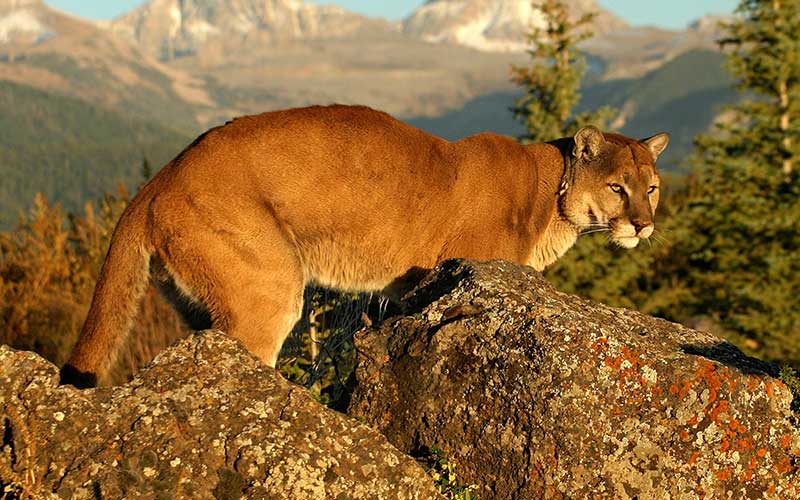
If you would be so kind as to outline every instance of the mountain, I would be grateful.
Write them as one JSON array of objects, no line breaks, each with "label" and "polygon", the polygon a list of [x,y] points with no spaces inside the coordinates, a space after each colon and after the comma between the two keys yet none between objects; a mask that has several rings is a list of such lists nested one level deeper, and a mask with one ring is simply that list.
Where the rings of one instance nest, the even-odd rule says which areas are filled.
[{"label": "mountain", "polygon": [[40,0],[2,0],[0,4],[0,43],[9,46],[29,46],[53,35],[53,29],[47,25],[47,19],[41,19],[37,12],[41,5]]},{"label": "mountain", "polygon": [[[530,0],[429,0],[403,21],[403,34],[430,42],[470,47],[485,52],[524,52],[530,45],[528,35],[534,27],[544,28],[542,14],[533,7]],[[604,9],[594,0],[567,0],[572,19],[577,19],[589,13],[596,13],[595,17],[587,26],[594,36],[582,44],[582,48],[588,53],[604,61],[603,77],[607,79],[641,76],[682,53],[695,48],[713,48],[720,33],[718,22],[724,18],[717,16],[708,16],[691,25],[685,30],[667,30],[645,26],[629,26],[617,16]]]},{"label": "mountain", "polygon": [[137,45],[147,53],[161,60],[170,60],[191,55],[199,55],[206,60],[219,61],[230,55],[232,51],[247,48],[254,49],[299,40],[342,39],[362,39],[398,29],[393,24],[383,20],[371,19],[355,14],[337,6],[327,5],[308,5],[299,0],[153,0],[110,23],[110,30],[121,38]]},{"label": "mountain", "polygon": [[716,41],[724,34],[719,24],[725,18],[718,16],[707,16],[691,24],[685,30],[668,30],[645,26],[630,26],[594,37],[582,43],[582,47],[586,52],[602,59],[607,62],[603,78],[608,79],[639,77],[654,70],[682,54],[695,49],[718,50]]},{"label": "mountain", "polygon": [[366,104],[402,116],[439,114],[462,105],[469,99],[489,91],[509,87],[508,68],[512,62],[522,63],[524,55],[480,53],[471,48],[428,43],[403,35],[398,24],[356,15],[339,7],[310,5],[298,0],[154,0],[104,26],[110,35],[131,45],[169,68],[194,76],[214,104],[200,116],[202,125],[212,125],[236,115],[309,104],[338,102]]},{"label": "mountain", "polygon": [[[544,21],[540,12],[533,7],[530,0],[429,0],[403,21],[403,32],[412,37],[435,43],[446,43],[466,46],[485,51],[524,51],[529,44],[525,36],[535,27],[544,28]],[[568,4],[572,18],[577,19],[589,13],[598,13],[588,26],[597,36],[627,27],[626,23],[609,12],[599,7],[595,0],[569,0]]]},{"label": "mountain", "polygon": [[[540,14],[531,7],[530,0],[430,0],[400,24],[355,15],[339,7],[310,5],[300,0],[153,0],[106,25],[108,32],[172,69],[195,78],[195,92],[207,97],[207,107],[194,113],[201,126],[212,125],[235,115],[308,104],[337,102],[366,104],[403,117],[435,117],[456,109],[484,94],[514,90],[509,80],[509,65],[529,62],[523,50],[531,23],[541,22]],[[690,30],[676,31],[630,27],[592,0],[569,0],[576,16],[598,11],[591,28],[599,35],[586,42],[592,76],[605,79],[638,77],[691,48],[710,46],[707,39]]]},{"label": "mountain", "polygon": [[100,198],[106,191],[113,191],[117,182],[124,180],[129,187],[141,180],[142,161],[146,157],[156,169],[171,159],[190,141],[190,137],[180,132],[149,121],[110,111],[78,99],[40,91],[31,87],[0,80],[0,162],[0,229],[8,229],[16,220],[17,210],[30,206],[36,192],[42,192],[52,201],[59,201],[69,210],[79,210],[85,201]]},{"label": "mountain", "polygon": [[196,130],[203,111],[216,104],[211,102],[204,88],[204,82],[178,68],[171,68],[143,54],[139,50],[92,23],[48,7],[40,0],[0,0],[0,79],[33,86],[45,91],[82,99],[95,104],[144,118],[160,120],[186,130]]}]

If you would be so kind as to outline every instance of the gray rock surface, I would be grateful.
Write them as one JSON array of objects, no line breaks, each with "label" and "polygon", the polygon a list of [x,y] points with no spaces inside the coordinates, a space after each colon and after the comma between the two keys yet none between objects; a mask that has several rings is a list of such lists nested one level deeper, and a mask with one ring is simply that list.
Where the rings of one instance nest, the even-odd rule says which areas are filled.
[{"label": "gray rock surface", "polygon": [[416,462],[394,449],[380,434],[315,402],[305,390],[286,381],[273,369],[265,367],[235,341],[216,331],[194,335],[162,353],[128,385],[79,391],[70,386],[58,386],[58,369],[35,354],[0,346],[0,499],[4,485],[21,498],[71,498],[76,499],[171,498],[356,499],[391,499],[436,498],[432,482]]},{"label": "gray rock surface", "polygon": [[435,445],[448,452],[464,482],[478,484],[480,498],[497,499],[583,498],[602,499],[800,499],[800,438],[796,416],[790,411],[791,393],[784,384],[769,375],[773,367],[749,358],[718,338],[631,311],[611,308],[556,291],[534,270],[501,262],[480,263],[447,261],[411,294],[407,315],[358,334],[355,342],[359,353],[358,384],[348,412],[379,428],[399,449],[414,453]]}]

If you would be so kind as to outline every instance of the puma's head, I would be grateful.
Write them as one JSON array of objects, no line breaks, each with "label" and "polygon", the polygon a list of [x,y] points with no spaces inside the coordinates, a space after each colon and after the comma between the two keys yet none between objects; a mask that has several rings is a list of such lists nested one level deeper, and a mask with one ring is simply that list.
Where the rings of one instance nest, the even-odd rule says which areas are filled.
[{"label": "puma's head", "polygon": [[574,137],[574,146],[571,153],[574,161],[574,181],[563,196],[561,208],[566,219],[583,231],[602,230],[610,231],[612,241],[625,248],[634,248],[641,239],[650,237],[654,229],[654,217],[659,198],[660,180],[654,164],[669,142],[669,134],[662,133],[640,141],[616,134],[603,133],[597,128],[590,126],[581,129]]}]

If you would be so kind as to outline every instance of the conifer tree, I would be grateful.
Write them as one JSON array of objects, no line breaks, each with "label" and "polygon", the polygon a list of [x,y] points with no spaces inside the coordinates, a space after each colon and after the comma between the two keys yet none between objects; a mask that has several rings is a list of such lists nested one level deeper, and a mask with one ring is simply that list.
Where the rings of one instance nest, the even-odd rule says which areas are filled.
[{"label": "conifer tree", "polygon": [[729,66],[748,99],[730,110],[730,116],[714,133],[697,138],[694,162],[700,174],[694,200],[684,214],[687,230],[679,248],[687,257],[686,287],[693,291],[686,312],[711,317],[724,332],[741,345],[764,357],[800,364],[800,175],[800,3],[796,0],[743,0],[739,6],[735,20],[726,26],[728,34],[720,43],[730,49]]},{"label": "conifer tree", "polygon": [[543,15],[544,27],[536,27],[527,35],[532,48],[527,52],[531,57],[530,67],[512,66],[512,81],[523,88],[524,94],[511,110],[527,129],[527,133],[520,139],[524,142],[548,141],[573,134],[581,127],[590,123],[604,129],[607,122],[613,117],[614,111],[608,108],[576,115],[572,112],[580,100],[579,88],[586,69],[585,57],[576,45],[593,36],[586,26],[597,14],[589,13],[576,20],[570,20],[568,8],[562,0],[532,1],[532,7]]}]

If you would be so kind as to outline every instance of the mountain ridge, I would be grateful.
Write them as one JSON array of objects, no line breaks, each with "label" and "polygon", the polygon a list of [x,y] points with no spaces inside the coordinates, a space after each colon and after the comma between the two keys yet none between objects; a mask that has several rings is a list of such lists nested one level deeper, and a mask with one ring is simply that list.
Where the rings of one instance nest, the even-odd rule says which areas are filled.
[{"label": "mountain ridge", "polygon": [[[403,21],[403,30],[407,35],[434,43],[445,43],[458,44],[485,51],[516,52],[524,51],[530,45],[526,37],[533,27],[544,28],[544,20],[540,12],[534,8],[529,0],[428,0]],[[597,35],[603,35],[613,30],[626,28],[627,24],[609,11],[599,6],[595,0],[568,0],[570,16],[574,21],[589,13],[597,14],[587,27]]]},{"label": "mountain ridge", "polygon": [[256,47],[260,44],[277,44],[298,40],[344,38],[367,34],[371,31],[396,30],[390,22],[358,15],[336,5],[311,5],[299,0],[270,0],[258,2],[254,0],[233,0],[222,2],[218,0],[153,0],[109,22],[109,29],[119,37],[139,46],[146,52],[162,60],[169,60],[205,51],[220,55],[231,49],[246,47]]}]

